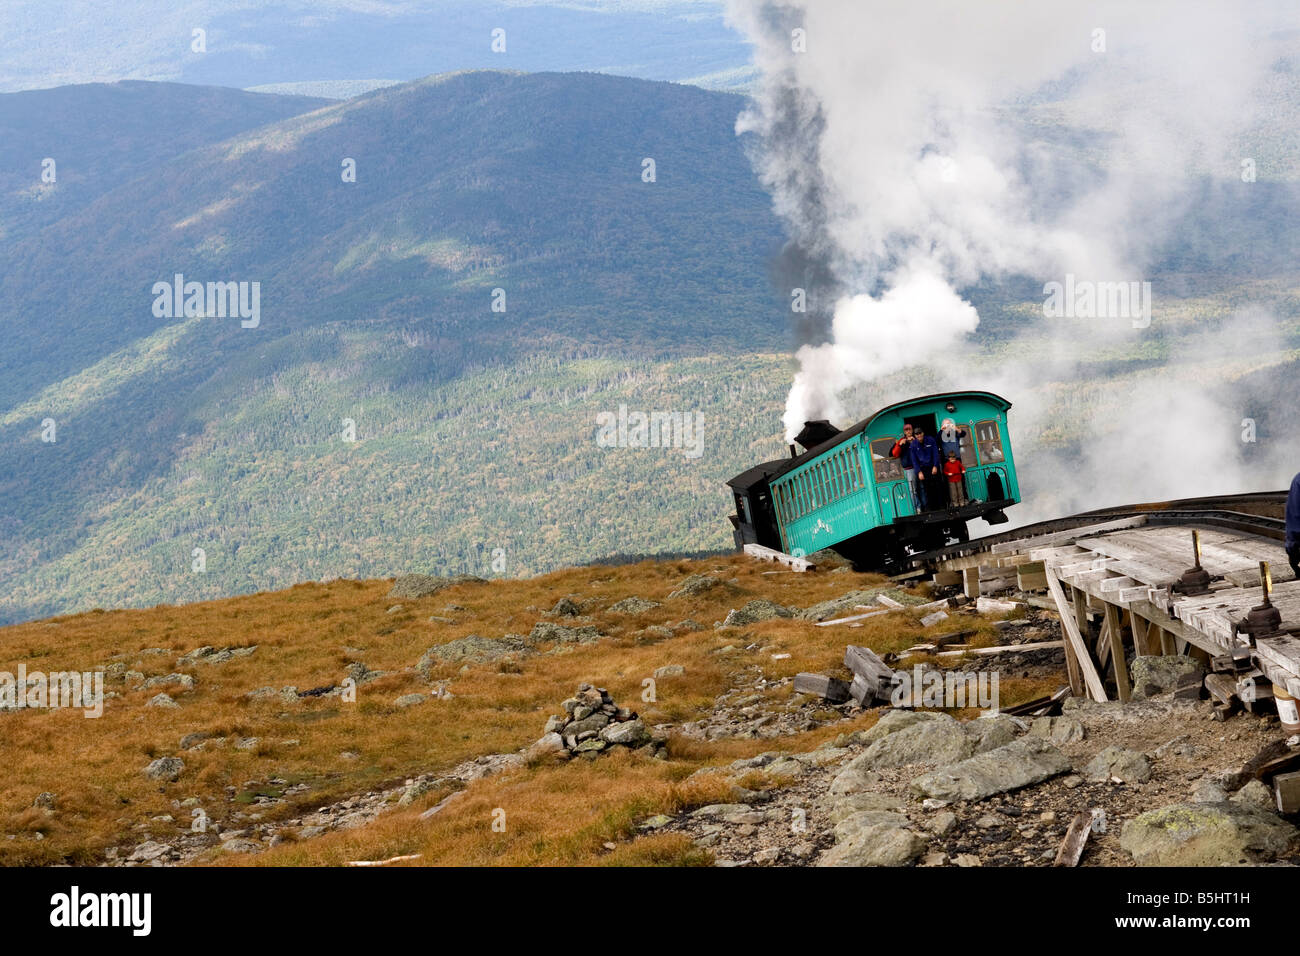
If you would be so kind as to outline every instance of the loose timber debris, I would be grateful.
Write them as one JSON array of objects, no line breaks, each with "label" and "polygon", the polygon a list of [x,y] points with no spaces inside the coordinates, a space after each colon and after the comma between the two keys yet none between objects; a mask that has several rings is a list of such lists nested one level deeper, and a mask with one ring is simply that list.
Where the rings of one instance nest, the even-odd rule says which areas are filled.
[{"label": "loose timber debris", "polygon": [[850,697],[850,684],[844,680],[816,673],[802,672],[795,676],[793,684],[794,693],[806,693],[814,695],[835,703],[842,703],[848,701]]},{"label": "loose timber debris", "polygon": [[894,671],[877,655],[870,648],[854,645],[847,645],[844,657],[844,664],[855,674],[850,686],[850,695],[860,706],[867,707],[876,698],[888,700],[895,682]]},{"label": "loose timber debris", "polygon": [[1093,826],[1094,816],[1091,811],[1084,810],[1077,813],[1071,821],[1055,858],[1054,865],[1060,867],[1074,867],[1078,864]]}]

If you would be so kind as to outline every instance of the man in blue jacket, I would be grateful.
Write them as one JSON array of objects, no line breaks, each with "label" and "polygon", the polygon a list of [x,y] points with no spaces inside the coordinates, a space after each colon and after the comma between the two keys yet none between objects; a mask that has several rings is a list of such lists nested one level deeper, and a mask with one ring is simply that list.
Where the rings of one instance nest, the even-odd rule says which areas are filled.
[{"label": "man in blue jacket", "polygon": [[1292,481],[1285,509],[1285,547],[1289,563],[1297,578],[1300,579],[1300,474],[1296,474]]},{"label": "man in blue jacket", "polygon": [[928,504],[927,483],[941,474],[942,459],[938,443],[934,437],[925,434],[922,427],[916,426],[913,431],[912,452],[912,463],[916,470],[922,510],[927,510]]},{"label": "man in blue jacket", "polygon": [[914,465],[912,459],[913,437],[913,425],[904,423],[904,436],[893,445],[890,453],[892,457],[899,459],[911,495],[913,511],[919,511],[921,507]]}]

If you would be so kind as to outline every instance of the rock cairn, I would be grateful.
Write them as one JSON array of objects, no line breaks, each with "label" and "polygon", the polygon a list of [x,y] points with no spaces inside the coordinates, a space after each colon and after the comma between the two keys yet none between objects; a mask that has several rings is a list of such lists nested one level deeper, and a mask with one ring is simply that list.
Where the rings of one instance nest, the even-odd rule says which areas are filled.
[{"label": "rock cairn", "polygon": [[576,755],[591,759],[614,748],[623,747],[651,757],[667,759],[666,739],[652,735],[635,712],[616,705],[607,690],[583,683],[574,696],[563,701],[564,714],[549,716],[542,737],[524,753],[530,759],[553,758],[566,759]]}]

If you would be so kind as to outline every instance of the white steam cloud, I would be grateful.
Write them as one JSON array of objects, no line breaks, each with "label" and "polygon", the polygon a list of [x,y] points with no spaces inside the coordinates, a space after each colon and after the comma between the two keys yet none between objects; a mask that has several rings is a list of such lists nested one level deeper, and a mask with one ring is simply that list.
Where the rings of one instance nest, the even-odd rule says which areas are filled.
[{"label": "white steam cloud", "polygon": [[[1243,130],[1258,128],[1264,84],[1291,36],[1287,2],[1202,3],[1195,0],[1061,4],[1037,0],[884,2],[880,0],[728,0],[728,18],[752,40],[761,76],[752,107],[738,121],[738,131],[757,134],[755,164],[794,242],[833,277],[835,288],[815,290],[835,302],[825,341],[804,344],[783,419],[788,439],[807,418],[845,418],[842,397],[847,391],[908,367],[929,366],[940,379],[980,321],[967,291],[985,281],[1027,276],[1039,285],[1071,275],[1081,281],[1112,282],[1142,280],[1169,226],[1188,209],[1200,178],[1235,179],[1243,154]],[[1063,353],[1077,355],[1112,333],[1061,325]],[[1176,399],[1162,392],[1161,409],[1175,414]]]}]

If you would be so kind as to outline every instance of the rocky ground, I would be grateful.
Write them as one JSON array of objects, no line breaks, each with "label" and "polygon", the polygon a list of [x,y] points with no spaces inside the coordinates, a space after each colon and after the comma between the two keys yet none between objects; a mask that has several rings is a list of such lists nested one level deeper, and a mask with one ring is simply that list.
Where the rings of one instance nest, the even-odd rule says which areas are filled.
[{"label": "rocky ground", "polygon": [[[759,621],[795,617],[816,621],[842,614],[885,589],[852,592],[802,611],[757,599],[732,610],[716,630],[735,639],[716,653],[735,662],[728,688],[705,714],[679,723],[649,723],[600,688],[584,684],[539,728],[540,740],[519,752],[478,757],[441,774],[426,774],[285,818],[274,811],[309,787],[274,778],[228,787],[224,823],[210,822],[194,800],[173,801],[173,814],[150,822],[174,824],[177,832],[108,854],[110,865],[166,865],[213,857],[213,852],[250,853],[337,830],[363,827],[390,809],[433,800],[424,817],[440,812],[474,781],[503,772],[524,771],[542,761],[596,760],[620,746],[647,760],[672,760],[673,739],[771,741],[769,751],[696,771],[694,779],[721,779],[729,800],[638,821],[638,834],[684,833],[720,865],[1051,866],[1072,819],[1083,810],[1094,820],[1081,866],[1212,865],[1297,861],[1297,830],[1273,810],[1271,790],[1241,771],[1266,744],[1285,738],[1275,717],[1244,714],[1217,721],[1209,702],[1175,699],[1172,691],[1188,660],[1143,659],[1144,699],[1125,704],[1066,699],[1060,717],[1022,718],[1001,714],[960,721],[947,712],[880,706],[871,711],[790,692],[791,677],[769,678],[753,659],[776,651],[746,630]],[[413,667],[434,685],[433,697],[451,694],[432,672],[441,665],[465,666],[557,651],[603,637],[578,604],[565,599],[547,611],[529,634],[490,639],[472,635],[431,648]],[[1033,611],[997,625],[1001,644],[1016,645],[1059,639],[1059,625],[1051,613]],[[1063,672],[1060,650],[998,653],[997,668],[1005,675],[1042,679]],[[145,773],[165,782],[183,773],[185,750],[213,746],[256,747],[259,741],[202,739],[182,739],[178,756],[155,759]],[[862,726],[870,716],[878,719],[804,752],[782,743],[826,725]],[[310,690],[266,688],[252,693],[289,699],[349,692],[346,682]],[[723,587],[718,579],[689,577],[672,597]],[[660,605],[632,595],[610,610],[641,613]],[[347,671],[353,686],[381,676],[358,664]],[[195,661],[217,662],[239,651],[202,648]],[[185,689],[179,674],[156,682],[160,695]],[[667,635],[701,628],[694,620],[658,625]],[[113,677],[139,683],[143,678],[116,665]],[[680,665],[655,671],[656,680],[681,676]],[[258,794],[248,806],[234,804],[240,792]],[[924,657],[924,667],[942,667],[936,658]],[[924,599],[894,592],[914,604]],[[893,665],[911,668],[914,658]]]}]

